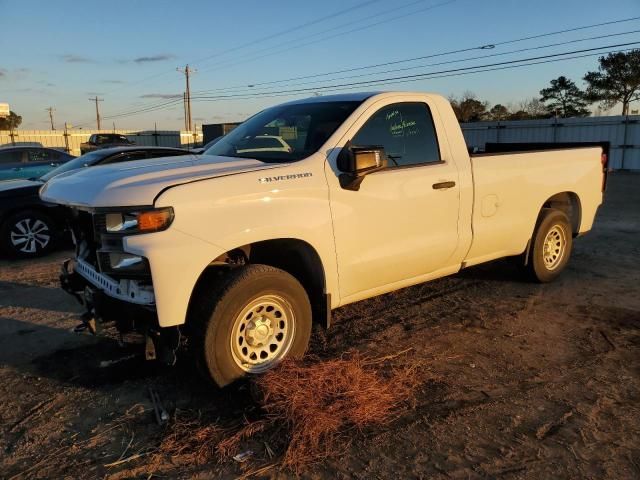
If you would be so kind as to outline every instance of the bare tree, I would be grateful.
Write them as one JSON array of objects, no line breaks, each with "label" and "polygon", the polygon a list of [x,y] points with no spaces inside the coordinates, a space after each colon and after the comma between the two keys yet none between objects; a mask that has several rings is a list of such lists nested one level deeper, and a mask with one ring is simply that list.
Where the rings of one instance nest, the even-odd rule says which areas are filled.
[{"label": "bare tree", "polygon": [[530,99],[523,102],[523,110],[533,119],[548,118],[549,116],[547,109],[543,102],[539,99],[534,97]]},{"label": "bare tree", "polygon": [[462,97],[458,99],[454,96],[450,96],[449,100],[456,115],[459,121],[464,123],[483,120],[487,114],[488,102],[478,101],[474,93],[468,91],[463,93]]}]

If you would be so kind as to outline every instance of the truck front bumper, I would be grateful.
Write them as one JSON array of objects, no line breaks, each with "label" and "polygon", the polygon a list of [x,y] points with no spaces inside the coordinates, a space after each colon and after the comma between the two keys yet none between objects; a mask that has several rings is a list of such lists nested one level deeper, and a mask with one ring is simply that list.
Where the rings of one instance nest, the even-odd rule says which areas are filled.
[{"label": "truck front bumper", "polygon": [[155,298],[152,286],[143,285],[138,281],[131,279],[125,279],[117,280],[97,271],[92,265],[80,259],[66,261],[63,267],[68,272],[70,265],[74,272],[83,277],[86,281],[102,291],[107,295],[113,298],[126,302],[140,305],[155,306]]},{"label": "truck front bumper", "polygon": [[76,298],[80,304],[84,306],[86,310],[82,318],[87,321],[94,321],[90,324],[90,328],[95,334],[102,322],[115,322],[120,332],[125,332],[134,330],[144,334],[151,329],[157,328],[157,318],[152,287],[142,286],[135,280],[116,280],[98,272],[90,265],[78,259],[68,259],[63,263],[60,275],[60,282],[62,289]]},{"label": "truck front bumper", "polygon": [[85,262],[69,259],[63,263],[60,278],[61,288],[76,298],[85,309],[82,318],[83,322],[93,334],[98,334],[103,323],[114,322],[120,333],[137,332],[145,336],[145,357],[149,360],[158,359],[171,366],[176,362],[176,352],[180,345],[181,335],[178,327],[160,328],[153,298],[153,292],[148,290],[148,286],[139,286],[135,280],[118,281],[98,272]]}]

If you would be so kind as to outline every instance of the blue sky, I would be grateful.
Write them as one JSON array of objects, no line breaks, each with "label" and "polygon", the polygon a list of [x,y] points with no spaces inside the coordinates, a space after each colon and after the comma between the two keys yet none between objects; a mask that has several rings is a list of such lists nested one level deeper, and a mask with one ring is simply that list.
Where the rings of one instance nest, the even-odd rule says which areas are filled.
[{"label": "blue sky", "polygon": [[[332,76],[247,87],[258,83],[351,68],[507,41],[522,37],[625,18],[640,16],[640,0],[411,0],[237,1],[233,2],[141,0],[98,2],[0,0],[2,34],[0,38],[0,102],[9,102],[12,109],[23,116],[23,129],[48,129],[47,107],[54,106],[58,129],[64,121],[87,128],[95,128],[94,106],[87,98],[96,94],[105,99],[99,106],[104,117],[169,102],[172,95],[182,95],[185,77],[174,69],[187,63],[198,70],[191,80],[195,96],[277,91],[439,70],[636,41],[640,43],[640,32],[463,63],[426,67],[375,75],[376,71],[405,68],[602,35],[640,30],[640,20],[458,54],[378,69],[349,72],[336,77],[370,74],[352,79],[332,80]],[[417,90],[459,95],[468,90],[490,103],[514,103],[535,96],[551,79],[563,74],[579,82],[586,71],[596,69],[596,56],[514,69],[435,79],[425,79],[397,85],[365,87],[361,90]],[[284,96],[201,100],[194,101],[192,109],[196,124],[240,120],[266,106],[314,93],[310,91]],[[183,108],[180,102],[155,111],[103,120],[108,128],[144,128],[175,129],[183,126]],[[294,87],[289,85],[318,80],[322,82]],[[239,89],[199,93],[231,86]]]}]

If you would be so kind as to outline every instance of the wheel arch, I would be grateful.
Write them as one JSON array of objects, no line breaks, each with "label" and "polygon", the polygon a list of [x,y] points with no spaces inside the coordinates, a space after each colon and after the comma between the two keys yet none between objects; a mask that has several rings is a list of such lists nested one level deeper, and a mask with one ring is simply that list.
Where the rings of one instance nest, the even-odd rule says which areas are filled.
[{"label": "wheel arch", "polygon": [[330,323],[330,296],[327,292],[326,272],[318,251],[306,241],[295,238],[279,238],[253,242],[249,244],[239,246],[228,250],[214,259],[210,263],[201,273],[192,291],[187,312],[186,321],[189,325],[189,319],[193,314],[196,308],[196,299],[201,295],[206,295],[205,286],[218,279],[228,270],[234,268],[240,268],[246,264],[265,264],[285,271],[290,274],[301,283],[308,295],[311,303],[314,322],[319,322],[328,327]]},{"label": "wheel arch", "polygon": [[579,233],[582,217],[582,209],[579,197],[575,192],[566,191],[564,192],[558,193],[548,198],[541,206],[536,223],[537,225],[546,209],[552,209],[561,211],[566,214],[570,221],[572,229],[572,233],[574,237]]},{"label": "wheel arch", "polygon": [[535,223],[525,249],[522,256],[524,266],[528,265],[532,239],[540,222],[548,210],[558,210],[566,214],[571,224],[573,238],[577,236],[579,232],[582,219],[582,209],[579,197],[575,192],[565,191],[553,195],[545,200],[539,208]]}]

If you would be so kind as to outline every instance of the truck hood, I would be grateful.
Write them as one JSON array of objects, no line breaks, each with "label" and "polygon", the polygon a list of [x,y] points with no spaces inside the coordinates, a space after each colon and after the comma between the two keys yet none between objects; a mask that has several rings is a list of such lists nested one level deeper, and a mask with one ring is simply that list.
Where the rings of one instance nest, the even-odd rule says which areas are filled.
[{"label": "truck hood", "polygon": [[140,206],[152,205],[158,194],[169,187],[194,181],[256,170],[272,168],[280,164],[263,163],[257,160],[206,155],[200,156],[190,155],[159,158],[100,166],[68,172],[57,176],[48,181],[40,190],[41,199],[48,202],[59,204],[89,207]]}]

